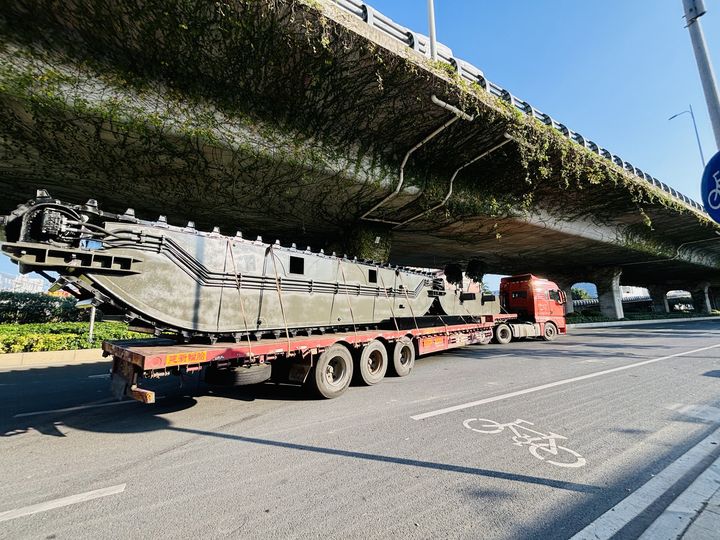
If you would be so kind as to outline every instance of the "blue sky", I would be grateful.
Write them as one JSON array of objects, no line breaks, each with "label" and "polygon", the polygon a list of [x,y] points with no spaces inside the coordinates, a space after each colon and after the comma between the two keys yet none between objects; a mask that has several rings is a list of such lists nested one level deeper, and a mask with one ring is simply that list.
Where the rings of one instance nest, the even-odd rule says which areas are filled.
[{"label": "blue sky", "polygon": [[[475,64],[493,81],[628,161],[698,201],[702,168],[690,118],[687,114],[669,122],[670,116],[693,105],[707,160],[716,150],[688,33],[684,27],[682,0],[435,0],[438,39],[453,50],[454,55]],[[396,21],[414,30],[427,33],[426,0],[371,0],[370,5]],[[720,68],[720,0],[706,0],[708,13],[701,19],[716,73]],[[0,272],[15,272],[5,257],[0,257]]]}]

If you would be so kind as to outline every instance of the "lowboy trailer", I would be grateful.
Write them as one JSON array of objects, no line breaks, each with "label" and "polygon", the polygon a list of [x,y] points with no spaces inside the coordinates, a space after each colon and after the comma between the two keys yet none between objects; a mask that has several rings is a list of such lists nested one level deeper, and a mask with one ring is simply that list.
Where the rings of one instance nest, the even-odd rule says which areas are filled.
[{"label": "lowboy trailer", "polygon": [[128,397],[146,403],[155,403],[155,392],[138,386],[142,379],[194,373],[205,369],[205,379],[209,384],[236,385],[256,384],[270,380],[280,383],[304,384],[321,397],[334,398],[342,394],[353,380],[364,385],[376,385],[389,373],[402,377],[411,374],[416,357],[473,344],[508,343],[514,338],[539,337],[549,341],[566,332],[563,310],[564,297],[555,284],[529,275],[502,278],[501,285],[501,302],[508,311],[515,307],[519,313],[507,313],[474,317],[469,322],[466,318],[434,316],[418,318],[392,319],[382,328],[364,329],[299,336],[288,333],[283,337],[242,341],[235,343],[182,343],[160,338],[140,340],[108,341],[103,343],[104,354],[112,357],[112,389],[116,398]]}]

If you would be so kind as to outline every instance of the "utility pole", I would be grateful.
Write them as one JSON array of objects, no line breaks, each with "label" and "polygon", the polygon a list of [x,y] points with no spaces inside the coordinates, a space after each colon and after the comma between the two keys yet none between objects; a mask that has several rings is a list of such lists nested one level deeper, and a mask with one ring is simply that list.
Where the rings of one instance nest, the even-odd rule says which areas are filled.
[{"label": "utility pole", "polygon": [[685,15],[702,84],[707,104],[709,114],[718,150],[720,150],[720,99],[711,62],[708,53],[704,35],[700,23],[699,18],[706,13],[704,0],[683,0]]},{"label": "utility pole", "polygon": [[432,60],[437,60],[436,32],[435,27],[435,19],[434,0],[427,0],[428,18],[428,22],[430,38],[430,55]]}]

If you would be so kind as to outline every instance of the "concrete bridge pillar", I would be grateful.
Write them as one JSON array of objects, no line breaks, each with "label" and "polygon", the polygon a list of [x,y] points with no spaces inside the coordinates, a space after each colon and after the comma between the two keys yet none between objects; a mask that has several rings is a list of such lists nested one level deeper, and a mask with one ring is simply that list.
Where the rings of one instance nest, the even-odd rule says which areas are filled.
[{"label": "concrete bridge pillar", "polygon": [[622,304],[622,294],[620,286],[620,280],[622,273],[622,268],[608,268],[594,272],[593,279],[597,288],[601,314],[612,319],[620,319],[624,318],[624,312]]},{"label": "concrete bridge pillar", "polygon": [[651,285],[646,287],[652,300],[652,306],[653,312],[660,313],[669,313],[670,311],[667,296],[668,289],[666,286],[656,285]]},{"label": "concrete bridge pillar", "polygon": [[691,294],[693,302],[694,311],[701,313],[709,314],[712,309],[709,296],[709,283],[700,283],[691,290]]}]

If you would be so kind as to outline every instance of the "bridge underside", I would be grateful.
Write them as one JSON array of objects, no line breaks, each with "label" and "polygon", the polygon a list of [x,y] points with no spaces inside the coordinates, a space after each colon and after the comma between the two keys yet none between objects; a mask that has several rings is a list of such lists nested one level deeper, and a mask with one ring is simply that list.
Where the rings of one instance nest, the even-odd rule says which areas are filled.
[{"label": "bridge underside", "polygon": [[[624,284],[720,282],[720,241],[715,227],[704,215],[493,98],[482,90],[457,79],[448,67],[430,61],[323,2],[292,1],[217,3],[189,1],[173,7],[161,2],[97,3],[81,0],[68,5],[39,0],[9,2],[0,21],[0,190],[0,212],[6,212],[43,186],[55,197],[82,202],[92,196],[113,212],[131,206],[146,219],[162,213],[175,223],[193,219],[200,227],[220,226],[227,234],[239,229],[245,234],[328,249],[355,249],[361,257],[374,255],[373,247],[346,241],[365,229],[390,242],[390,260],[400,264],[432,266],[475,258],[483,259],[489,272],[585,276],[603,268],[622,267]],[[408,161],[404,184],[398,195],[366,214],[396,188],[404,153],[454,116],[431,101],[433,95],[475,117],[472,121],[457,120],[417,150]],[[446,204],[453,172],[483,153],[488,153],[458,173]]]}]

